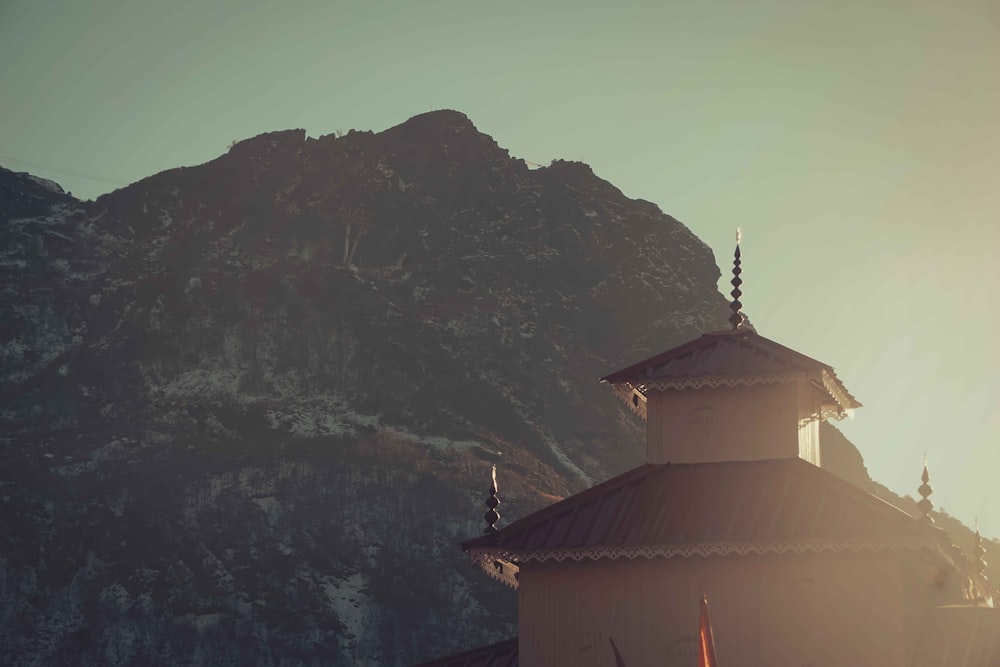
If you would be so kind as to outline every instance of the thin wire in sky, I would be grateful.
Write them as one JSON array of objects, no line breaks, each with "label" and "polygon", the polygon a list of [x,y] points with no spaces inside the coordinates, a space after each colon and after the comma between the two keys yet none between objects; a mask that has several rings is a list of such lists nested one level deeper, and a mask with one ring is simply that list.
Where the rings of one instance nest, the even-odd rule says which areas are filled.
[{"label": "thin wire in sky", "polygon": [[32,168],[66,176],[70,176],[87,180],[122,186],[127,185],[127,183],[116,180],[59,168],[7,156],[0,154],[0,160],[14,163]]}]

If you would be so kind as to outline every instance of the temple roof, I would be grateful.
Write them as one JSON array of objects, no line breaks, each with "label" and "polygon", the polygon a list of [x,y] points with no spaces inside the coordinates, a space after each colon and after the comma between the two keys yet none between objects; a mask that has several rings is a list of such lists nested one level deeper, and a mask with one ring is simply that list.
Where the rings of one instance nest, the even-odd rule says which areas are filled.
[{"label": "temple roof", "polygon": [[495,644],[481,647],[458,654],[421,663],[412,667],[518,667],[518,638],[515,637]]},{"label": "temple roof", "polygon": [[[676,389],[726,385],[731,386],[786,381],[805,375],[836,402],[840,414],[861,406],[837,377],[832,367],[759,335],[749,328],[709,333],[601,378],[612,385],[624,385],[644,395],[648,389]],[[623,399],[629,400],[627,395],[619,391]]]},{"label": "temple roof", "polygon": [[834,370],[829,366],[760,335],[750,328],[706,333],[699,337],[604,377],[602,381],[613,383],[623,381],[638,381],[666,377],[678,378],[711,375],[738,375],[798,372],[808,372],[819,369]]},{"label": "temple roof", "polygon": [[939,544],[944,531],[919,521],[894,506],[820,468],[796,458],[681,464],[646,464],[514,522],[494,533],[463,542],[465,551],[493,555],[512,565],[531,560],[577,560],[581,558],[765,553],[919,547]]}]

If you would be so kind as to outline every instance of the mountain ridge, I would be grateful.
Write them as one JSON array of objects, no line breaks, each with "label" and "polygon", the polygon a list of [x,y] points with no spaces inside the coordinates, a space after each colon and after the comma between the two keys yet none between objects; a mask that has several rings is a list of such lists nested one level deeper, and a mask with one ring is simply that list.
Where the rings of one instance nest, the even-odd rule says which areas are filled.
[{"label": "mountain ridge", "polygon": [[[728,312],[712,254],[688,228],[649,202],[629,199],[582,163],[557,161],[536,170],[512,156],[458,111],[424,113],[388,130],[308,138],[304,129],[267,133],[235,143],[228,152],[202,165],[168,170],[84,203],[28,177],[0,169],[0,272],[5,299],[0,308],[0,415],[4,525],[11,527],[0,555],[4,663],[47,664],[79,657],[79,664],[186,664],[404,664],[507,637],[514,629],[514,599],[466,564],[456,542],[478,533],[490,465],[499,465],[503,515],[514,518],[642,462],[644,428],[596,379],[612,370],[710,329],[724,328]],[[860,454],[841,442],[830,460],[838,474],[868,484]]]}]

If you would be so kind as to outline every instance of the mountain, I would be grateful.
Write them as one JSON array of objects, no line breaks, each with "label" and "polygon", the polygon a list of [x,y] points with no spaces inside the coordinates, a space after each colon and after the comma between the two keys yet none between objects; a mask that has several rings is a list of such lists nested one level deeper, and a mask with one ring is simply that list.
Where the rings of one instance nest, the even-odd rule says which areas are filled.
[{"label": "mountain", "polygon": [[[76,200],[52,182],[0,168],[0,518],[0,663],[22,665],[80,664],[402,665],[504,638],[515,632],[515,596],[470,567],[456,543],[480,532],[491,464],[498,465],[502,515],[515,518],[642,462],[645,427],[595,378],[727,322],[726,300],[715,290],[719,272],[710,250],[683,225],[650,203],[628,198],[582,163],[557,161],[537,170],[512,157],[459,112],[439,110],[384,131],[309,138],[302,129],[271,133],[234,144],[227,154],[200,166],[169,170],[87,203]],[[830,447],[830,468],[859,484],[871,484],[858,453],[846,440]]]}]

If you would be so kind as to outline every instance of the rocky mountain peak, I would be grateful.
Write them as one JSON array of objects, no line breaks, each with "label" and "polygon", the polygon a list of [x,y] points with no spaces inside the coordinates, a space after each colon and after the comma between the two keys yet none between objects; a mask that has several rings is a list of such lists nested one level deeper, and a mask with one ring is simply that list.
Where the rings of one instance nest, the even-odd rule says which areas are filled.
[{"label": "rocky mountain peak", "polygon": [[429,142],[439,141],[443,137],[454,134],[471,133],[480,134],[471,120],[463,112],[447,109],[432,111],[414,116],[394,128],[414,140],[424,137]]},{"label": "rocky mountain peak", "polygon": [[7,220],[34,215],[43,215],[56,202],[69,203],[76,200],[64,191],[58,183],[23,172],[17,172],[0,167],[0,220]]},{"label": "rocky mountain peak", "polygon": [[241,159],[250,159],[254,158],[263,159],[277,153],[294,153],[300,150],[306,139],[306,129],[291,129],[287,130],[263,133],[254,137],[233,143],[229,152],[232,156]]}]

